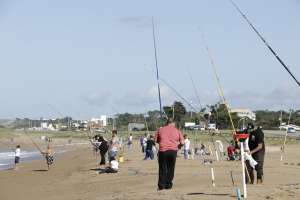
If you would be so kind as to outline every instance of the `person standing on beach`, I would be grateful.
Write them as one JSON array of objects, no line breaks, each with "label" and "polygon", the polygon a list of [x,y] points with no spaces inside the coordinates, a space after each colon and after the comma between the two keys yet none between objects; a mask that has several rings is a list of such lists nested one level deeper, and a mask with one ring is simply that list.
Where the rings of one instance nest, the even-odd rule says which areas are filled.
[{"label": "person standing on beach", "polygon": [[109,153],[109,159],[113,158],[114,157],[115,159],[118,153],[118,151],[121,147],[119,139],[117,135],[117,130],[113,130],[112,133],[112,138],[109,144],[109,150],[108,155]]},{"label": "person standing on beach", "polygon": [[105,157],[109,147],[108,144],[108,143],[104,138],[103,136],[100,136],[98,140],[99,144],[100,143],[99,147],[101,158],[100,165],[105,165],[106,163]]},{"label": "person standing on beach", "polygon": [[50,142],[47,146],[47,150],[45,152],[41,152],[45,157],[48,168],[49,171],[51,165],[53,164],[54,160],[53,154],[50,144]]},{"label": "person standing on beach", "polygon": [[146,133],[143,138],[142,145],[143,153],[147,154],[146,153],[146,148],[147,144],[148,136]]},{"label": "person standing on beach", "polygon": [[159,145],[158,159],[159,167],[159,171],[158,190],[169,189],[171,189],[173,185],[172,180],[173,182],[176,159],[178,148],[182,147],[184,143],[184,139],[182,133],[175,126],[175,124],[172,119],[168,119],[166,125],[163,127],[159,128],[155,135],[155,140]]},{"label": "person standing on beach", "polygon": [[[257,162],[257,165],[255,165],[255,169],[257,173],[257,184],[259,184],[263,183],[263,169],[265,153],[264,133],[260,127],[257,127],[255,130],[254,124],[250,123],[249,122],[247,129],[249,133],[249,140],[248,142],[250,153],[255,161]],[[251,184],[255,183],[254,182],[254,176],[253,169],[250,164],[248,160],[246,162],[246,166],[249,173],[250,181]],[[247,175],[246,177],[246,182],[249,182]]]},{"label": "person standing on beach", "polygon": [[154,158],[153,146],[154,148],[155,146],[155,144],[153,135],[150,135],[150,137],[147,141],[146,144],[147,142],[146,147],[146,151],[144,160],[146,160],[150,158],[152,161]]},{"label": "person standing on beach", "polygon": [[15,151],[15,162],[14,169],[17,170],[17,165],[20,161],[20,154],[21,152],[20,145],[17,145]]},{"label": "person standing on beach", "polygon": [[190,141],[187,135],[188,134],[184,134],[184,159],[189,159],[190,145]]},{"label": "person standing on beach", "polygon": [[127,146],[128,144],[128,149],[132,149],[133,143],[133,137],[131,132],[128,138],[128,141]]}]

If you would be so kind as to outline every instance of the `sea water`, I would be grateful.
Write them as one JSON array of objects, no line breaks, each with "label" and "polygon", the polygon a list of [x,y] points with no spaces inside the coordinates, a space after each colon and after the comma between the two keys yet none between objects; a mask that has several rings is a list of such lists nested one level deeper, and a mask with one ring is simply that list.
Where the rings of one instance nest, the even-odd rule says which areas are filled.
[{"label": "sea water", "polygon": [[[14,151],[5,150],[1,150],[0,148],[0,170],[5,170],[14,168],[15,156],[15,155]],[[39,160],[44,159],[44,158],[39,151],[33,150],[23,150],[21,149],[20,159],[20,163],[33,161],[34,160]],[[55,153],[54,157],[55,156],[64,152],[65,152],[64,150],[60,150],[56,152]]]}]

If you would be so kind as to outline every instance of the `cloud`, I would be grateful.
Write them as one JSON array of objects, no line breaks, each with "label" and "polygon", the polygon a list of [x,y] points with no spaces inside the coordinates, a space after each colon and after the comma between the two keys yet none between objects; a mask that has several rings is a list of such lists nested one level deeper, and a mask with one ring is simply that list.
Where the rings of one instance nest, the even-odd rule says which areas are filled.
[{"label": "cloud", "polygon": [[[287,85],[281,85],[276,87],[271,90],[231,90],[225,91],[225,96],[229,104],[233,108],[249,108],[253,110],[260,110],[264,109],[275,110],[280,110],[282,109],[287,110],[291,108],[296,109],[300,109],[300,92],[299,88],[295,86],[295,87]],[[200,95],[202,106],[210,105],[215,103],[220,102],[220,98],[218,94],[215,90],[204,90],[206,91],[201,91]],[[192,99],[195,104],[199,103],[195,97]]]},{"label": "cloud", "polygon": [[128,26],[133,26],[137,28],[142,28],[151,27],[152,23],[151,25],[151,19],[149,17],[141,16],[131,16],[127,17],[119,18],[118,21],[123,24],[130,25]]},{"label": "cloud", "polygon": [[110,99],[111,95],[110,93],[106,91],[107,92],[95,93],[91,93],[87,95],[85,95],[84,94],[83,99],[88,105],[93,106],[101,107],[106,106],[108,102]]},{"label": "cloud", "polygon": [[[164,105],[167,105],[173,103],[177,98],[173,91],[170,88],[163,84],[161,84],[160,87],[160,91],[162,100]],[[158,97],[158,90],[157,85],[155,85],[151,87],[147,90],[146,96],[148,99],[152,99],[156,101],[157,101]]]},{"label": "cloud", "polygon": [[268,92],[266,91],[232,91],[228,93],[229,100],[230,100],[233,106],[240,107],[249,107],[255,110],[260,109],[267,109],[274,110],[294,108],[300,108],[300,92],[299,88],[281,85]]},{"label": "cloud", "polygon": [[[116,105],[123,108],[122,110],[126,110],[130,112],[132,111],[134,112],[138,111],[143,112],[146,110],[152,109],[156,109],[158,104],[158,92],[157,87],[158,86],[154,85],[144,91],[129,91],[115,100],[114,103]],[[173,93],[167,86],[163,85],[161,85],[161,92],[162,104],[165,105],[169,105],[174,102],[175,98],[176,99]]]}]

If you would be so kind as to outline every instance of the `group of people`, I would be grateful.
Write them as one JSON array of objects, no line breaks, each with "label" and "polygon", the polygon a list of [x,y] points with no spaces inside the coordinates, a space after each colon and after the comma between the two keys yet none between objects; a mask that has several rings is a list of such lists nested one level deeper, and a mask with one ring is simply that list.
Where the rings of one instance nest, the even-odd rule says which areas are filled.
[{"label": "group of people", "polygon": [[[189,148],[190,142],[188,139],[187,135],[183,135],[180,130],[175,127],[175,123],[169,118],[167,124],[159,129],[158,130],[155,135],[155,140],[159,145],[158,159],[159,167],[158,190],[171,189],[173,185],[174,172],[176,163],[177,151],[184,145],[184,158],[187,159],[189,158]],[[264,133],[260,127],[255,127],[253,123],[249,123],[246,130],[249,135],[248,139],[245,143],[246,148],[245,149],[248,156],[246,160],[246,182],[253,184],[255,179],[254,175],[254,171],[256,171],[257,177],[257,184],[263,183],[263,169],[265,152]],[[204,151],[205,148],[203,144],[201,148]],[[255,162],[255,165],[252,163]]]},{"label": "group of people", "polygon": [[109,141],[105,139],[102,135],[98,135],[94,136],[93,140],[89,140],[93,146],[95,153],[100,153],[100,165],[106,165],[108,160],[109,166],[99,171],[101,172],[98,173],[117,173],[119,169],[119,164],[117,159],[118,153],[121,148],[121,142],[118,136],[117,135],[117,130],[113,130],[112,133],[112,137]]},{"label": "group of people", "polygon": [[[53,164],[54,160],[53,152],[50,144],[50,141],[48,141],[48,143],[46,151],[43,151],[39,150],[42,155],[45,158],[48,169],[49,171],[50,166]],[[21,146],[19,145],[17,145],[15,149],[14,156],[14,170],[18,170],[18,164],[20,163],[21,157]]]},{"label": "group of people", "polygon": [[[179,149],[183,148],[184,159],[189,159],[190,152],[190,141],[187,135],[183,135],[181,131],[177,129],[172,119],[168,119],[167,124],[157,130],[154,136],[145,134],[146,135],[140,138],[140,143],[142,151],[145,155],[144,160],[150,159],[153,160],[156,153],[156,142],[159,146],[157,154],[159,172],[158,175],[158,190],[171,189],[173,185],[173,182],[177,153]],[[246,167],[247,175],[246,177],[247,183],[254,184],[254,169],[257,173],[257,183],[263,183],[263,168],[265,151],[264,134],[260,127],[255,128],[251,122],[245,131],[250,135],[248,139],[245,143],[245,152],[252,157],[256,163],[254,167],[248,158],[246,161]],[[90,140],[97,154],[99,150],[101,158],[100,161],[100,165],[106,165],[108,158],[109,166],[101,170],[99,173],[117,173],[119,169],[119,165],[117,157],[122,144],[117,135],[117,130],[112,130],[112,139],[106,140],[102,135],[97,135],[92,139]],[[231,145],[227,148],[229,160],[235,160],[237,159],[236,155],[239,148],[237,145]],[[46,151],[41,153],[45,156],[48,166],[53,163],[53,154],[49,143]],[[15,169],[20,161],[21,147],[17,144],[15,152]],[[129,149],[131,149],[133,144],[133,137],[130,133],[127,144]],[[205,152],[205,147],[202,143],[199,150]]]}]

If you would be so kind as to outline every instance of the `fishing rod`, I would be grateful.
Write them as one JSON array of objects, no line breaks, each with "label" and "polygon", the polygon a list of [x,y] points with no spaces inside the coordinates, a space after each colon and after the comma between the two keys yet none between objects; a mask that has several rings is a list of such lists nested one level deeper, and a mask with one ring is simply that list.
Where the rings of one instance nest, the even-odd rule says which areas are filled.
[{"label": "fishing rod", "polygon": [[238,6],[233,0],[229,0],[231,3],[245,20],[252,29],[262,41],[275,57],[288,73],[294,80],[297,84],[299,87],[300,85],[300,83],[295,76],[290,70],[288,67],[279,56],[266,40],[262,35],[255,27],[248,18],[241,10]]},{"label": "fishing rod", "polygon": [[181,99],[191,108],[196,112],[198,112],[198,110],[185,98],[171,85],[161,77],[158,78],[164,83],[164,84],[168,86],[168,88],[169,88]]},{"label": "fishing rod", "polygon": [[230,120],[231,127],[233,132],[232,134],[235,135],[236,131],[231,114],[230,115],[230,110],[229,105],[226,99],[223,88],[222,87],[221,82],[219,76],[217,72],[217,69],[213,58],[211,54],[208,46],[203,35],[202,34],[202,39],[210,61],[210,63],[213,69],[217,84],[218,88],[218,92],[222,100],[225,105],[227,112],[228,115]]},{"label": "fishing rod", "polygon": [[188,72],[189,76],[189,77],[191,81],[194,91],[196,97],[198,101],[200,108],[200,112],[202,110],[202,106],[199,94],[194,82],[192,75],[189,73]]},{"label": "fishing rod", "polygon": [[[205,41],[203,34],[202,36],[203,42],[204,44],[210,60],[210,62],[214,72],[218,87],[219,94],[222,98],[223,102],[224,103],[230,120],[231,126],[233,132],[232,133],[233,138],[235,138],[236,134],[236,131],[230,111],[229,105],[226,99],[221,83],[220,79],[218,75],[216,67],[212,56],[209,50],[208,46]],[[247,168],[245,168],[244,148],[244,142],[241,142],[241,146],[240,144],[241,150],[241,156],[242,174],[242,179],[244,195],[244,199],[248,198],[247,197],[246,175],[245,172],[246,170],[247,172]]]},{"label": "fishing rod", "polygon": [[156,74],[157,86],[158,90],[159,102],[160,114],[161,120],[163,119],[162,112],[162,108],[161,93],[159,81],[159,71],[158,67],[157,50],[156,44],[155,31],[154,23],[154,19],[152,16],[152,30],[153,42],[154,52],[155,60]]},{"label": "fishing rod", "polygon": [[[164,83],[169,89],[173,91],[175,95],[183,101],[192,109],[196,112],[198,112],[198,109],[197,109],[185,98],[179,93],[181,92],[177,92],[179,91],[174,88],[176,87],[174,87],[168,82],[160,75],[158,76],[160,77],[158,77],[160,81]],[[147,67],[144,68],[154,73],[154,70],[151,69]]]},{"label": "fishing rod", "polygon": [[30,140],[37,149],[42,155],[44,155],[42,150],[39,146],[37,143],[36,145],[36,143],[33,139],[33,137],[32,139],[30,135],[29,137],[29,133],[25,130],[27,129],[24,129],[25,134]]}]

